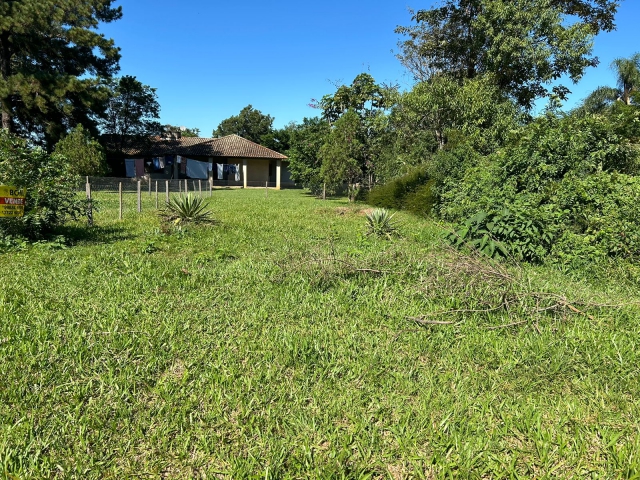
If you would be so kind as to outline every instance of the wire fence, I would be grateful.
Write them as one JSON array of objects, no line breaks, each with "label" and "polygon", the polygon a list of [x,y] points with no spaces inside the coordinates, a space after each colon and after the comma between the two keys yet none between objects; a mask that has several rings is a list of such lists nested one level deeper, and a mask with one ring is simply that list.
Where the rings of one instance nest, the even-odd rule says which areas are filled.
[{"label": "wire fence", "polygon": [[[91,190],[95,192],[118,192],[121,184],[123,192],[136,192],[138,182],[140,182],[142,191],[155,192],[156,184],[159,191],[168,191],[172,193],[198,192],[218,188],[236,188],[243,187],[245,182],[241,181],[208,179],[199,180],[195,179],[157,179],[145,177],[137,178],[99,177],[86,177],[79,186],[79,190],[84,191],[87,183],[91,184]],[[255,181],[249,180],[245,183],[247,187],[262,188],[277,188],[277,183],[274,181]],[[292,182],[282,183],[289,187],[296,185]]]},{"label": "wire fence", "polygon": [[190,193],[202,197],[211,197],[213,190],[213,182],[208,180],[201,180],[185,179],[177,180],[145,178],[139,179],[121,178],[85,177],[85,185],[78,190],[84,191],[89,203],[87,214],[88,224],[93,225],[93,210],[92,205],[98,196],[98,205],[102,204],[111,208],[116,207],[118,211],[118,218],[122,220],[125,214],[132,211],[140,213],[144,210],[154,209],[158,210],[164,208],[172,195]]},{"label": "wire fence", "polygon": [[[89,225],[93,224],[93,217],[95,212],[104,212],[105,208],[112,212],[117,209],[118,218],[122,220],[125,215],[151,210],[162,210],[172,195],[191,194],[205,198],[212,197],[214,189],[238,188],[243,186],[243,182],[224,181],[210,179],[206,180],[190,179],[157,179],[145,177],[140,178],[96,177],[85,177],[84,181],[78,186],[78,190],[86,195],[86,199],[90,200],[87,215]],[[267,189],[277,188],[276,182],[255,182],[246,181],[248,187],[261,187]],[[93,208],[91,204],[99,206],[97,210]]]}]

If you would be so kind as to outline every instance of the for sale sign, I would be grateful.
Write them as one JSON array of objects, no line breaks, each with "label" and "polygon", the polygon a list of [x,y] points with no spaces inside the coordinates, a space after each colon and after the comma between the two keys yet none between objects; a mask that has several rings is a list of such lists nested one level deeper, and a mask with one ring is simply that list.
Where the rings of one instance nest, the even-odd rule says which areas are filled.
[{"label": "for sale sign", "polygon": [[0,217],[7,217],[12,218],[24,216],[25,198],[26,190],[22,188],[7,186],[0,186]]}]

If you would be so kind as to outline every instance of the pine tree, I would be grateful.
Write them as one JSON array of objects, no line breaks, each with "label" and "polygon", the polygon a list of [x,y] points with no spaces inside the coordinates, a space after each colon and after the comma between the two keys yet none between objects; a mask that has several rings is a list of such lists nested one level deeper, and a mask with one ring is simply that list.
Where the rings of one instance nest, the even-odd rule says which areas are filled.
[{"label": "pine tree", "polygon": [[0,2],[0,99],[2,114],[2,128],[24,135],[35,136],[51,145],[69,129],[81,123],[95,131],[96,117],[101,114],[109,95],[105,80],[117,72],[120,53],[113,41],[97,31],[100,22],[112,22],[122,17],[121,7],[112,8],[113,0],[16,0]]}]

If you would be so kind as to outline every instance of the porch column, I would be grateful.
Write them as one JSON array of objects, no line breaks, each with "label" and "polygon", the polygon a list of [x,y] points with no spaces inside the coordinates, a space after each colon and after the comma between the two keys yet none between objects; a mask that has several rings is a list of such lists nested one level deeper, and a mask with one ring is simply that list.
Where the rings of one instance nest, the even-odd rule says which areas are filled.
[{"label": "porch column", "polygon": [[281,165],[282,161],[278,159],[277,161],[276,168],[276,189],[279,190],[281,189]]},{"label": "porch column", "polygon": [[247,160],[245,159],[243,159],[243,186],[246,190],[247,186],[247,169],[248,171],[247,164]]}]

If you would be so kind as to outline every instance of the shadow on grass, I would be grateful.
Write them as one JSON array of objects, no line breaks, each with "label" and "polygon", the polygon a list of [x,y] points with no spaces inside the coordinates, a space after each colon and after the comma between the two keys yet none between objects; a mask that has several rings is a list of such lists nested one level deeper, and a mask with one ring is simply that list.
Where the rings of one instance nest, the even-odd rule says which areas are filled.
[{"label": "shadow on grass", "polygon": [[70,245],[83,244],[96,244],[113,243],[134,238],[134,236],[121,226],[95,226],[91,227],[71,225],[65,225],[56,229],[54,235],[61,235],[67,240]]}]

